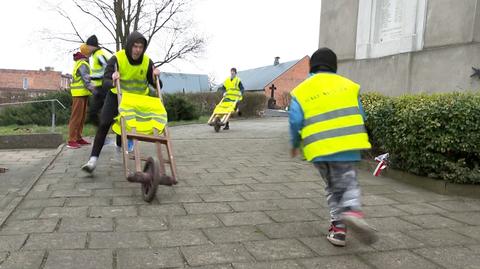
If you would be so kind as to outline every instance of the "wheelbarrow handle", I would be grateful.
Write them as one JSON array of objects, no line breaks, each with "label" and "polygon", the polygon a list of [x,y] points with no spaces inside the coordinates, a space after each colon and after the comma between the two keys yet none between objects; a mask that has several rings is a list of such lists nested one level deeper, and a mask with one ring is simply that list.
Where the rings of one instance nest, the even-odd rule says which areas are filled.
[{"label": "wheelbarrow handle", "polygon": [[[117,94],[121,96],[122,93],[120,85],[120,80],[119,78],[114,80],[115,86],[117,90]],[[118,72],[118,65],[116,64],[115,63],[114,70],[115,73]]]}]

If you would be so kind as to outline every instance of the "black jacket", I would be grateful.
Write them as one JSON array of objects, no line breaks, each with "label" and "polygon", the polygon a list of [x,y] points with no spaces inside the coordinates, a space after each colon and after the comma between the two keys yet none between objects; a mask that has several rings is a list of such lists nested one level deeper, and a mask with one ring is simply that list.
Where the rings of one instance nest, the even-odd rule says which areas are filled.
[{"label": "black jacket", "polygon": [[[141,33],[134,31],[127,38],[125,49],[128,60],[131,65],[140,65],[142,62],[144,53],[136,60],[133,60],[131,56],[131,51],[134,43],[139,41],[144,43],[144,52],[146,51],[147,47],[147,41],[145,37]],[[115,67],[118,62],[115,55],[108,60],[104,75],[103,82],[103,87],[109,88],[113,88],[115,87],[112,79],[112,75],[115,71]],[[154,64],[152,60],[150,60],[147,72],[147,79],[150,85],[157,85],[153,78],[153,74]],[[164,86],[160,80],[160,87]]]}]

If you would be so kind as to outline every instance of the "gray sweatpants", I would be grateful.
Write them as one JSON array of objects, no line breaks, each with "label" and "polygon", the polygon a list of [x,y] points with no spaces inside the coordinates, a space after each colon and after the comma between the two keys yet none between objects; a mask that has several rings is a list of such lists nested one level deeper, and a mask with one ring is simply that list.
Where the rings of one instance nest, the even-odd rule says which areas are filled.
[{"label": "gray sweatpants", "polygon": [[357,178],[357,173],[353,162],[318,162],[313,164],[319,171],[326,184],[327,202],[330,210],[331,221],[336,221],[340,220],[340,214],[349,209],[352,210],[361,210],[360,194],[360,190]]}]

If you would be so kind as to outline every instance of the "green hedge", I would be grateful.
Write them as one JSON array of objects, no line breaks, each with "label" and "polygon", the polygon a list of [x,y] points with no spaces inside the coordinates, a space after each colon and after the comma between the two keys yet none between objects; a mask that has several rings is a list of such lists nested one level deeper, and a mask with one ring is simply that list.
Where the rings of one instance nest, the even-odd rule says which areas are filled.
[{"label": "green hedge", "polygon": [[[222,99],[222,94],[218,92],[204,92],[200,93],[188,93],[183,95],[194,103],[196,108],[201,115],[211,115],[216,105]],[[266,106],[266,96],[262,93],[252,93],[246,92],[243,99],[239,104],[239,108],[241,112],[243,117],[258,117],[261,111],[265,110]]]},{"label": "green hedge", "polygon": [[[6,107],[0,111],[0,125],[4,126],[9,125],[28,125],[33,124],[43,126],[47,126],[51,124],[51,102],[47,102],[45,103],[37,103]],[[64,109],[57,104],[55,104],[56,118],[56,124],[60,125],[63,124],[67,124],[70,116],[71,106],[71,97],[69,92],[62,91],[60,92],[50,93],[43,97],[36,98],[33,100],[38,100],[57,99],[68,108]]]},{"label": "green hedge", "polygon": [[200,117],[200,113],[197,108],[195,104],[190,99],[186,98],[184,94],[179,93],[177,94],[164,94],[163,98],[166,111],[167,109],[168,121],[192,120],[196,120]]},{"label": "green hedge", "polygon": [[441,179],[451,182],[460,183],[480,184],[480,93],[447,93],[428,95],[424,94],[416,95],[407,95],[399,97],[388,97],[377,94],[362,94],[362,102],[367,116],[366,125],[375,153],[384,152],[389,152],[392,167],[413,173],[418,175]]},{"label": "green hedge", "polygon": [[[203,115],[210,115],[213,111],[216,105],[221,100],[222,94],[215,92],[205,92],[201,93],[188,93],[164,94],[164,103],[169,117],[169,121],[190,120],[194,120]],[[47,126],[51,124],[51,103],[37,103],[10,107],[0,110],[0,125],[4,126],[9,125],[32,125]],[[250,117],[258,116],[260,111],[264,110],[266,99],[264,95],[259,93],[246,93],[243,100],[239,106],[243,116]],[[63,109],[56,105],[56,125],[68,124],[71,111],[71,107],[72,99],[69,92],[56,92],[33,100],[59,99],[68,109]]]}]

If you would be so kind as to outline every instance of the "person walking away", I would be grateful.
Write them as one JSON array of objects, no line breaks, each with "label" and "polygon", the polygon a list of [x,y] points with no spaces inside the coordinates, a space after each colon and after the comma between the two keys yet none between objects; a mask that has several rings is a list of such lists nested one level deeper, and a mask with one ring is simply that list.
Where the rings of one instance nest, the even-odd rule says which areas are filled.
[{"label": "person walking away", "polygon": [[99,42],[96,35],[92,35],[86,40],[86,44],[89,50],[92,55],[91,60],[91,76],[92,82],[96,89],[96,93],[92,98],[88,113],[88,118],[95,126],[99,126],[99,115],[103,106],[106,95],[109,89],[102,87],[103,83],[102,83],[107,63],[111,55],[99,46]]},{"label": "person walking away", "polygon": [[[239,101],[243,100],[244,88],[240,78],[237,75],[237,69],[235,68],[231,68],[230,73],[231,71],[231,75],[225,80],[223,84],[219,89],[220,91],[224,91],[224,96],[227,94],[231,95],[235,95],[239,96]],[[229,123],[228,121],[225,125],[224,130],[229,130]],[[226,101],[234,102],[237,100],[232,100],[227,98],[223,100]],[[235,108],[235,112],[238,108],[238,102]]]},{"label": "person walking away", "polygon": [[358,234],[360,240],[365,243],[371,244],[377,240],[375,230],[367,224],[361,209],[360,190],[355,165],[361,158],[360,151],[371,148],[364,125],[364,113],[359,97],[360,86],[348,79],[336,74],[337,68],[337,58],[335,53],[327,48],[322,48],[314,52],[310,60],[310,77],[295,88],[291,93],[292,99],[290,104],[289,119],[292,149],[290,156],[294,157],[298,155],[301,144],[305,158],[312,163],[320,173],[326,184],[327,201],[330,211],[331,223],[327,237],[328,241],[336,246],[345,246],[347,229],[350,228]]},{"label": "person walking away", "polygon": [[[100,117],[100,122],[88,162],[81,169],[91,174],[95,169],[99,157],[109,130],[114,121],[114,119],[118,114],[118,105],[116,83],[119,79],[122,92],[144,95],[148,95],[149,91],[148,84],[155,85],[154,76],[160,76],[160,71],[154,67],[154,63],[145,53],[147,46],[147,40],[140,32],[133,31],[127,38],[125,49],[119,51],[113,56],[108,61],[103,80],[103,86],[111,90],[107,93]],[[120,136],[117,136],[116,146],[121,146],[121,141]]]},{"label": "person walking away", "polygon": [[80,52],[76,52],[73,56],[75,62],[72,74],[72,82],[70,86],[70,90],[72,97],[72,101],[71,116],[69,122],[69,138],[67,144],[67,148],[77,149],[84,145],[89,145],[90,143],[82,138],[83,127],[85,122],[88,104],[88,97],[95,91],[95,87],[91,82],[90,73],[90,69],[88,61],[88,55],[85,55]]}]

